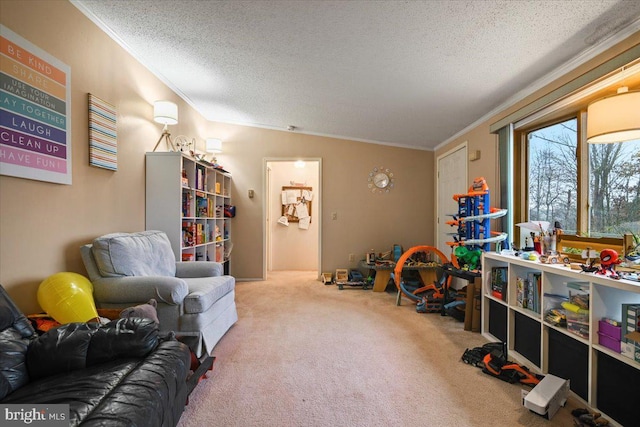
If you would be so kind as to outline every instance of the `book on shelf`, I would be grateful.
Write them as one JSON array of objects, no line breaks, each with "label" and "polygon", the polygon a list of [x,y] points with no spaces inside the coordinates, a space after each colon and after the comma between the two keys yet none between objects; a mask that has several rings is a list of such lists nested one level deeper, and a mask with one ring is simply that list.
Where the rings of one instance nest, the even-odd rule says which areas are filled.
[{"label": "book on shelf", "polygon": [[216,252],[216,257],[215,261],[218,262],[223,262],[224,260],[224,249],[223,245],[219,244],[216,244],[216,249],[215,254]]},{"label": "book on shelf", "polygon": [[205,181],[204,183],[205,171],[203,167],[196,166],[196,173],[195,180],[196,180],[195,184],[197,185],[194,187],[198,190],[205,190]]},{"label": "book on shelf", "polygon": [[496,298],[506,301],[507,281],[507,267],[492,267],[491,272],[491,295]]},{"label": "book on shelf", "polygon": [[199,245],[204,243],[203,238],[203,224],[199,223],[197,223],[196,226],[196,244]]},{"label": "book on shelf", "polygon": [[519,307],[528,309],[537,313],[540,313],[541,293],[541,273],[532,272],[527,274],[526,278],[520,277],[516,277],[516,305]]},{"label": "book on shelf", "polygon": [[181,182],[182,187],[188,188],[189,186],[189,180],[185,169],[182,169]]},{"label": "book on shelf", "polygon": [[526,294],[525,280],[521,277],[516,277],[516,307],[526,308],[527,301]]},{"label": "book on shelf", "polygon": [[188,221],[182,221],[182,247],[188,247],[196,245],[196,230],[195,223]]},{"label": "book on shelf", "polygon": [[187,191],[182,193],[182,213],[183,217],[193,217],[192,199],[193,197],[190,191]]},{"label": "book on shelf", "polygon": [[529,303],[527,308],[537,313],[540,313],[541,291],[542,287],[541,278],[541,273],[536,272],[534,273],[529,273],[527,283],[528,281],[529,293]]},{"label": "book on shelf", "polygon": [[209,215],[209,199],[203,196],[204,195],[198,195],[197,193],[196,198],[196,202],[197,216],[200,217],[208,217]]}]

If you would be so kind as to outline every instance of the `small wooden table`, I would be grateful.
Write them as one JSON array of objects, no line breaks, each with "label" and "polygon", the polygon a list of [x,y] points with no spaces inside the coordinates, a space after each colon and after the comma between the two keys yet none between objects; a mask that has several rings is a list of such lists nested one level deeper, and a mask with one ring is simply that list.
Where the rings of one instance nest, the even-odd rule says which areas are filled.
[{"label": "small wooden table", "polygon": [[[375,271],[375,277],[373,289],[374,292],[384,292],[391,277],[391,273],[395,270],[395,263],[375,264],[369,264],[364,261],[361,262],[361,267],[370,271],[368,272]],[[428,284],[434,283],[437,279],[437,270],[438,266],[404,266],[402,271],[418,271],[423,283]]]}]

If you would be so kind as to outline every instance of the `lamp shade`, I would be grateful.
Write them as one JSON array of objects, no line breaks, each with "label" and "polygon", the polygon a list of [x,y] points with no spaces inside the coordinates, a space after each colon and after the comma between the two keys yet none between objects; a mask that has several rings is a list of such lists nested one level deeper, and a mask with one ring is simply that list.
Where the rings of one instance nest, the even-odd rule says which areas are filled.
[{"label": "lamp shade", "polygon": [[155,101],[154,106],[154,121],[162,124],[169,125],[173,125],[178,123],[178,108],[176,104],[172,102],[168,101]]},{"label": "lamp shade", "polygon": [[207,138],[205,143],[206,147],[205,148],[206,152],[211,153],[221,153],[222,151],[222,142],[220,139],[214,138]]},{"label": "lamp shade", "polygon": [[640,139],[640,92],[636,91],[630,92],[624,87],[619,89],[617,94],[612,96],[601,99],[590,104],[587,111],[587,143],[613,143],[636,139]]}]

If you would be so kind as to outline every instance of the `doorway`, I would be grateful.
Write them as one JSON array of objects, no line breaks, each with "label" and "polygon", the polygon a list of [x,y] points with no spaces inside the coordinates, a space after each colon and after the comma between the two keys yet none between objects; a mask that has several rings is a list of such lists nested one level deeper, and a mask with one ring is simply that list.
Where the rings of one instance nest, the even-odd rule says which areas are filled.
[{"label": "doorway", "polygon": [[467,144],[465,140],[463,144],[438,157],[437,166],[438,179],[437,180],[437,199],[438,203],[437,214],[437,248],[450,259],[452,249],[446,242],[454,240],[450,234],[455,232],[455,228],[445,223],[452,219],[451,215],[458,212],[458,204],[453,198],[453,194],[459,194],[466,193],[468,187],[467,168]]},{"label": "doorway", "polygon": [[[313,158],[294,159],[290,158],[264,159],[265,185],[265,204],[263,208],[265,221],[263,242],[265,243],[263,264],[264,268],[263,275],[266,279],[270,271],[316,271],[320,276],[321,256],[321,159]],[[298,217],[299,212],[308,217],[307,221]],[[300,204],[304,204],[305,212]]]}]

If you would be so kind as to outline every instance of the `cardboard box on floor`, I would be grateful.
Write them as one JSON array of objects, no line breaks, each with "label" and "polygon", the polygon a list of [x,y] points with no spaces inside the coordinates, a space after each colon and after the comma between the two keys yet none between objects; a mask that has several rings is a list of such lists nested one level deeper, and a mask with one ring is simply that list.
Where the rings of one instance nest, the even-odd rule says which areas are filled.
[{"label": "cardboard box on floor", "polygon": [[466,287],[466,302],[464,326],[464,331],[480,332],[481,322],[481,310],[480,312],[481,304],[481,279],[477,278],[475,281],[470,281]]}]

